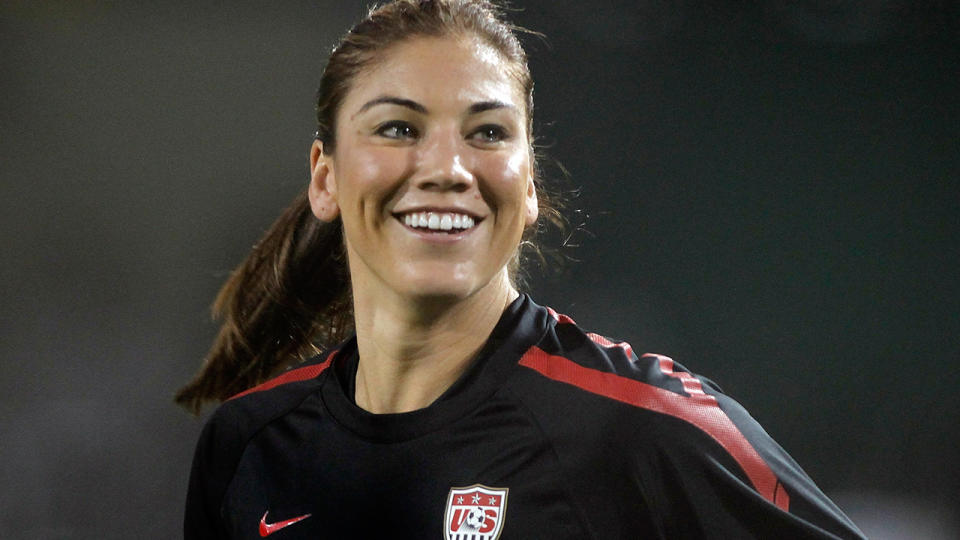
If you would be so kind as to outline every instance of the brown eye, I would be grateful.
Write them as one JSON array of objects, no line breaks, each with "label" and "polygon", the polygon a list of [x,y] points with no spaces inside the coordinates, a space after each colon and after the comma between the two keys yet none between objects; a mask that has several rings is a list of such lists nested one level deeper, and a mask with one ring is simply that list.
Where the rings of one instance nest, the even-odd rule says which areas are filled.
[{"label": "brown eye", "polygon": [[412,139],[418,137],[418,133],[416,129],[406,122],[400,121],[392,121],[379,125],[376,131],[378,135],[388,138],[401,140],[406,139]]},{"label": "brown eye", "polygon": [[489,124],[478,127],[472,134],[470,138],[482,143],[496,143],[507,139],[508,135],[505,129],[497,125]]}]

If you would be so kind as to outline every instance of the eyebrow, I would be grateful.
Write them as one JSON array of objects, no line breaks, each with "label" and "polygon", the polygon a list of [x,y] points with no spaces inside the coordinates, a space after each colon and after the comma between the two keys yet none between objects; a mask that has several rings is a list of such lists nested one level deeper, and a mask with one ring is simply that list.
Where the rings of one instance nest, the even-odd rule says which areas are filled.
[{"label": "eyebrow", "polygon": [[468,110],[469,114],[476,114],[490,110],[499,109],[503,109],[503,108],[516,110],[515,106],[511,104],[496,100],[490,101],[479,102],[470,106]]},{"label": "eyebrow", "polygon": [[422,105],[412,100],[391,96],[380,96],[365,103],[354,115],[355,117],[374,106],[382,104],[392,104],[408,108],[416,112],[423,114],[427,113],[427,109]]},{"label": "eyebrow", "polygon": [[[394,96],[380,96],[365,103],[354,115],[354,117],[377,105],[386,104],[392,104],[410,109],[421,114],[427,114],[427,108],[415,101]],[[514,105],[497,100],[492,100],[472,104],[468,109],[468,114],[478,114],[490,110],[507,108],[508,109],[517,109]]]}]

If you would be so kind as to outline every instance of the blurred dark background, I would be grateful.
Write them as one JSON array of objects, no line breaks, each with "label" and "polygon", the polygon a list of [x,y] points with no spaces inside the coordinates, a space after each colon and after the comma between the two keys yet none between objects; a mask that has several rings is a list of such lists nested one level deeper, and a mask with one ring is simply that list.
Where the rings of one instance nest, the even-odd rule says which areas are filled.
[{"label": "blurred dark background", "polygon": [[[579,260],[558,271],[532,271],[534,298],[574,317],[581,325],[631,342],[636,350],[664,353],[714,380],[741,402],[859,524],[875,538],[954,538],[959,529],[955,495],[960,489],[960,375],[960,193],[960,9],[955,2],[906,0],[759,2],[529,0],[512,19],[547,35],[549,44],[528,39],[536,85],[537,128],[546,152],[570,171],[569,187],[580,187],[568,256]],[[222,280],[306,182],[315,88],[327,53],[343,31],[366,10],[363,3],[333,1],[194,3],[5,0],[0,5],[0,480],[0,536],[13,539],[178,538],[192,447],[203,423],[172,405],[172,393],[195,372],[215,332],[207,309]]]}]

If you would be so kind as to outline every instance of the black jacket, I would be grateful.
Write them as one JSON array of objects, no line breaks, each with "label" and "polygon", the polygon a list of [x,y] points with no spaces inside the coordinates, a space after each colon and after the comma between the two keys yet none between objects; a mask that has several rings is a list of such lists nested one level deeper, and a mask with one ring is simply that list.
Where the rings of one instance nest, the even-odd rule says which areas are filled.
[{"label": "black jacket", "polygon": [[388,538],[475,540],[694,538],[862,538],[862,534],[741,406],[709,382],[662,355],[635,355],[629,346],[582,330],[571,320],[522,296],[507,309],[477,359],[447,392],[427,408],[403,414],[373,415],[357,407],[352,398],[357,361],[356,340],[222,404],[206,425],[196,451],[188,495],[185,524],[185,538],[365,539]]}]

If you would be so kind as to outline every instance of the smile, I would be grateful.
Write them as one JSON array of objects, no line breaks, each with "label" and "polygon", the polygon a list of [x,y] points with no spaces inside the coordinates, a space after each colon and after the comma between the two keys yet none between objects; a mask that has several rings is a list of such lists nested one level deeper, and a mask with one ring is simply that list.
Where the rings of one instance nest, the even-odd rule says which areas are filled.
[{"label": "smile", "polygon": [[427,229],[433,231],[453,231],[460,232],[471,228],[475,226],[475,221],[473,217],[463,214],[456,213],[418,212],[411,212],[398,217],[406,226],[417,229]]}]

